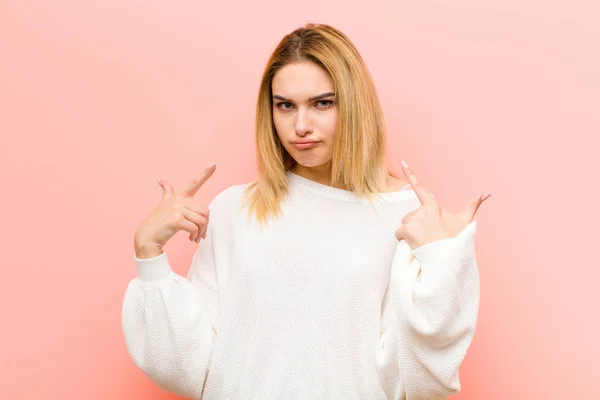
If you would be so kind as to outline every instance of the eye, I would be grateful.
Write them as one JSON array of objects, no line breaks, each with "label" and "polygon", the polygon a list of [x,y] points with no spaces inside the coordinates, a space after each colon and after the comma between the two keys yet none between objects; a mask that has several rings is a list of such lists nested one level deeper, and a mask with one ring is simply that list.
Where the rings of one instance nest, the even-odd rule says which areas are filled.
[{"label": "eye", "polygon": [[319,108],[330,108],[332,105],[333,107],[334,102],[333,100],[320,100],[316,103]]},{"label": "eye", "polygon": [[293,104],[292,104],[288,102],[280,102],[276,104],[277,107],[282,110],[289,110],[293,108]]}]

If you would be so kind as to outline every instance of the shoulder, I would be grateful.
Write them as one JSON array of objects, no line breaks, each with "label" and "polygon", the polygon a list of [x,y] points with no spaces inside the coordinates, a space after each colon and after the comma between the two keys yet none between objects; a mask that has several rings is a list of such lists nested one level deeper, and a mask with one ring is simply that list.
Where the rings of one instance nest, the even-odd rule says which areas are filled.
[{"label": "shoulder", "polygon": [[211,214],[223,212],[227,213],[231,212],[234,207],[238,207],[241,203],[242,198],[245,191],[250,184],[251,183],[246,183],[242,184],[233,185],[229,186],[217,193],[217,194],[210,203],[209,208]]},{"label": "shoulder", "polygon": [[404,180],[398,178],[388,174],[387,190],[385,191],[390,192],[394,192],[399,191],[405,186],[409,183],[408,182]]}]

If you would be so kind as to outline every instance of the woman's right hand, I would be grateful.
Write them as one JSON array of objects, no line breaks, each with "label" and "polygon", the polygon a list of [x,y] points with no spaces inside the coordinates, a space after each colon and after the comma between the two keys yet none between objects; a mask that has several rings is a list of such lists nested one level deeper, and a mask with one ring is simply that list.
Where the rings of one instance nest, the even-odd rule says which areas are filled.
[{"label": "woman's right hand", "polygon": [[183,230],[190,233],[189,240],[198,243],[201,237],[205,238],[210,213],[194,202],[193,197],[199,189],[214,173],[216,166],[214,162],[192,180],[181,192],[175,193],[171,185],[162,179],[158,181],[163,190],[162,200],[149,216],[145,218],[136,231],[134,238],[134,242],[136,257],[142,259],[155,257],[161,254],[163,247],[178,231]]}]

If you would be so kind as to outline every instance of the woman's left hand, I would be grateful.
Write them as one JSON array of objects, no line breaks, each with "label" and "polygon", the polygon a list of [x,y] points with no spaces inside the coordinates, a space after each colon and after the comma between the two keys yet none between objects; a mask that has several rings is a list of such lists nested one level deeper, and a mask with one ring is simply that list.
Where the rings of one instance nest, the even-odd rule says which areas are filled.
[{"label": "woman's left hand", "polygon": [[438,240],[456,237],[470,222],[472,222],[477,211],[481,204],[490,197],[489,193],[484,194],[476,197],[467,208],[458,214],[453,214],[441,208],[435,199],[433,194],[420,185],[415,175],[409,168],[403,160],[402,163],[404,174],[418,198],[420,203],[420,207],[404,216],[402,220],[402,226],[396,230],[395,236],[399,241],[404,239],[413,250],[424,245]]}]

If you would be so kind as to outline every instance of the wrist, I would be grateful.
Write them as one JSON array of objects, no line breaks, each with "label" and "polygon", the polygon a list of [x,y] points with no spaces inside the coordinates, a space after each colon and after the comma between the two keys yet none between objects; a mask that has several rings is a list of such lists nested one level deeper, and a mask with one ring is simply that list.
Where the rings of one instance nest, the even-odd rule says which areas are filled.
[{"label": "wrist", "polygon": [[162,254],[163,250],[162,246],[152,242],[142,240],[138,240],[137,237],[134,241],[134,246],[135,254],[136,258],[141,259],[147,259],[156,257]]}]

